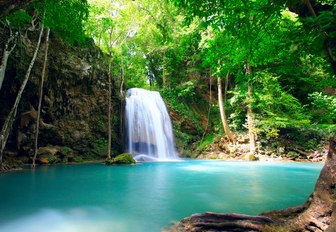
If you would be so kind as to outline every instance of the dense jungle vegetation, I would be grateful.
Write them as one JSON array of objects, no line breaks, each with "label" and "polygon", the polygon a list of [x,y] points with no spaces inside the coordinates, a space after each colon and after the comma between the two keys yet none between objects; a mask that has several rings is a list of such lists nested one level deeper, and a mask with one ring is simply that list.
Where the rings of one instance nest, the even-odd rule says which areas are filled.
[{"label": "dense jungle vegetation", "polygon": [[[276,3],[267,0],[257,1],[226,1],[158,0],[152,1],[146,0],[132,1],[128,0],[112,1],[85,0],[55,1],[41,1],[1,18],[2,31],[5,36],[2,44],[1,85],[5,78],[10,78],[11,74],[5,75],[7,62],[13,50],[22,48],[28,31],[40,31],[39,41],[44,37],[48,38],[51,30],[51,37],[60,37],[74,47],[82,47],[91,46],[92,42],[102,50],[96,54],[96,59],[103,59],[108,70],[106,77],[110,99],[105,107],[108,112],[108,137],[98,142],[102,146],[108,146],[108,154],[113,146],[111,131],[113,117],[117,117],[122,124],[122,114],[113,112],[111,98],[124,99],[127,88],[138,87],[160,91],[167,104],[174,122],[175,133],[182,155],[193,156],[190,152],[183,152],[187,147],[201,151],[219,136],[227,135],[227,140],[234,144],[240,139],[242,134],[248,135],[249,153],[254,153],[264,145],[275,144],[282,139],[297,143],[304,149],[313,150],[326,138],[334,133],[336,118],[335,78],[336,22],[335,1],[280,1]],[[1,155],[4,150],[20,99],[20,95],[11,111],[5,110],[3,121],[1,145]],[[28,67],[24,81],[29,81],[30,71]],[[47,48],[45,54],[45,62],[49,61]],[[9,14],[7,10],[2,10],[1,14]],[[39,42],[36,47],[36,54],[40,46]],[[29,64],[34,65],[34,57]],[[25,89],[25,83],[20,88]]]},{"label": "dense jungle vegetation", "polygon": [[250,152],[254,153],[260,146],[275,142],[281,137],[287,140],[292,140],[302,145],[307,149],[315,149],[324,136],[329,136],[335,132],[336,111],[335,86],[335,51],[336,47],[335,20],[335,3],[331,1],[282,1],[275,3],[268,1],[177,1],[90,1],[89,15],[85,27],[86,36],[92,37],[97,45],[108,54],[112,68],[112,77],[123,95],[126,88],[139,87],[160,91],[166,101],[171,112],[176,112],[183,118],[188,118],[193,126],[186,134],[186,126],[182,123],[174,123],[177,138],[200,150],[210,143],[219,135],[226,134],[234,144],[239,133],[249,133]]},{"label": "dense jungle vegetation", "polygon": [[[109,160],[123,151],[124,119],[123,114],[127,89],[135,87],[159,91],[165,101],[174,126],[174,133],[179,153],[182,157],[231,159],[239,155],[238,159],[255,160],[265,156],[269,158],[287,156],[292,160],[305,160],[315,158],[319,161],[327,160],[313,192],[304,205],[287,210],[270,212],[265,216],[285,221],[285,231],[321,231],[328,226],[330,232],[336,229],[335,198],[336,94],[336,9],[334,0],[250,0],[70,0],[46,0],[0,1],[0,59],[0,172],[12,169],[11,163],[18,161],[22,164],[39,164],[81,162],[85,160]],[[327,153],[326,149],[327,139],[333,136]],[[250,223],[261,226],[258,220]]]}]

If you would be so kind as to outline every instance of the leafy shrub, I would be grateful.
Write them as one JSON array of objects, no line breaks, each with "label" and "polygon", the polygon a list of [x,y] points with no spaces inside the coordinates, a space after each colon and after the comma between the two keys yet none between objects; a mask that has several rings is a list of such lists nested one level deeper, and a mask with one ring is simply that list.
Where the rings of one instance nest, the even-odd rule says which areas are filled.
[{"label": "leafy shrub", "polygon": [[314,121],[318,123],[332,124],[336,123],[336,97],[334,96],[330,96],[324,95],[320,92],[315,92],[311,94],[308,94],[308,99],[312,102],[308,105],[310,109],[310,112]]}]

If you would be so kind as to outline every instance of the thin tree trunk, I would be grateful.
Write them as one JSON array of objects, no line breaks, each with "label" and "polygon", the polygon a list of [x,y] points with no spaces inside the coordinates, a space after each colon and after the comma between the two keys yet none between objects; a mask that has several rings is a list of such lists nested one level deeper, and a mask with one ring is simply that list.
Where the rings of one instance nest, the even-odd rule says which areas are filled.
[{"label": "thin tree trunk", "polygon": [[[112,127],[111,118],[112,104],[111,100],[112,92],[111,74],[112,56],[112,47],[114,43],[114,41],[112,41],[112,37],[113,31],[111,30],[109,34],[109,56],[108,75],[108,141],[107,160],[110,160],[111,158],[111,138],[112,140],[111,131]],[[117,39],[116,37],[115,42]]]},{"label": "thin tree trunk", "polygon": [[108,144],[107,159],[110,160],[111,158],[111,112],[112,108],[111,97],[112,88],[111,83],[111,58],[110,58],[108,70],[108,84],[109,88],[108,93]]},{"label": "thin tree trunk", "polygon": [[210,119],[210,115],[212,102],[212,80],[211,75],[210,73],[209,80],[209,106],[207,116],[207,120],[206,127],[202,136],[202,138],[200,143],[201,145],[203,141],[208,128],[209,123]]},{"label": "thin tree trunk", "polygon": [[123,60],[123,50],[121,45],[121,78],[120,91],[120,95],[122,98],[123,94],[123,89],[125,74],[125,72]]},{"label": "thin tree trunk", "polygon": [[222,89],[222,85],[221,78],[219,77],[217,77],[218,91],[218,99],[220,112],[222,124],[225,132],[231,142],[234,144],[236,143],[236,140],[229,128],[227,121],[226,115],[225,113],[225,109],[223,104]]},{"label": "thin tree trunk", "polygon": [[39,129],[40,121],[41,109],[43,93],[44,79],[45,79],[47,62],[48,57],[49,39],[50,29],[48,28],[46,29],[45,46],[45,50],[44,63],[42,71],[40,87],[39,95],[39,99],[37,117],[36,122],[35,141],[34,146],[35,144],[34,150],[34,154],[32,166],[35,167],[35,162],[37,154],[38,148],[38,143]]},{"label": "thin tree trunk", "polygon": [[123,112],[124,107],[124,103],[123,105],[124,99],[124,94],[123,90],[125,78],[125,70],[124,66],[123,51],[122,44],[121,46],[121,76],[120,93],[120,130],[120,139],[121,137],[124,142],[124,123],[123,118],[124,110]]},{"label": "thin tree trunk", "polygon": [[[250,145],[250,153],[254,154],[256,150],[256,140],[254,132],[254,127],[253,123],[254,119],[252,108],[252,95],[253,87],[251,83],[249,82],[248,86],[247,95],[247,118],[248,130]],[[247,76],[251,74],[251,68],[249,62],[247,62],[246,65],[246,74]]]},{"label": "thin tree trunk", "polygon": [[13,35],[11,29],[10,30],[10,36],[7,41],[5,45],[5,46],[2,59],[1,61],[0,72],[0,90],[1,90],[5,75],[8,59],[10,55],[14,49],[16,45],[16,42],[9,50],[10,43],[15,39],[16,35]]},{"label": "thin tree trunk", "polygon": [[30,64],[28,68],[22,84],[20,88],[14,104],[11,110],[4,123],[0,136],[0,169],[2,169],[3,161],[2,163],[3,152],[13,123],[15,119],[18,107],[22,94],[29,79],[30,74],[36,59],[39,49],[43,32],[43,30],[44,26],[42,22],[41,29],[36,47],[32,58]]},{"label": "thin tree trunk", "polygon": [[[256,141],[254,131],[253,118],[253,113],[251,105],[251,103],[248,103],[247,106],[247,117],[248,129],[250,144],[250,153],[253,153],[254,155],[256,148]],[[249,100],[252,99],[252,94],[253,86],[249,83],[248,87],[247,96]]]}]

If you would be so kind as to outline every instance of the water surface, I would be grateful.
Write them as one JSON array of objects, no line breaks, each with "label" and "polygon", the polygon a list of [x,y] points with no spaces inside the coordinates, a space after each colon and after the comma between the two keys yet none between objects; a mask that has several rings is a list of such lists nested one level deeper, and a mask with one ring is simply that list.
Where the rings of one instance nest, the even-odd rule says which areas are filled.
[{"label": "water surface", "polygon": [[304,163],[229,162],[219,161],[184,161],[180,162],[154,163],[144,163],[134,166],[106,166],[102,164],[64,165],[38,167],[34,170],[27,170],[0,175],[0,232],[60,232],[91,232],[95,231],[104,232],[154,232],[174,221],[179,220],[192,214],[209,211],[231,213],[240,213],[256,215],[266,210],[287,208],[303,203],[312,192],[322,166],[322,164]]}]

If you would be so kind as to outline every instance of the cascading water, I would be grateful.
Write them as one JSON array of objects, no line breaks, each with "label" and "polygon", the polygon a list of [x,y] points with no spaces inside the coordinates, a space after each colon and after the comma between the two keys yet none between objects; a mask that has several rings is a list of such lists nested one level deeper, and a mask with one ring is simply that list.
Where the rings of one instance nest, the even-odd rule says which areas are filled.
[{"label": "cascading water", "polygon": [[126,120],[126,144],[128,152],[132,154],[137,161],[160,160],[176,160],[178,157],[175,147],[172,129],[172,124],[165,105],[159,93],[160,92],[146,90],[137,88],[132,88],[127,91],[126,100],[126,108],[125,112]]}]

